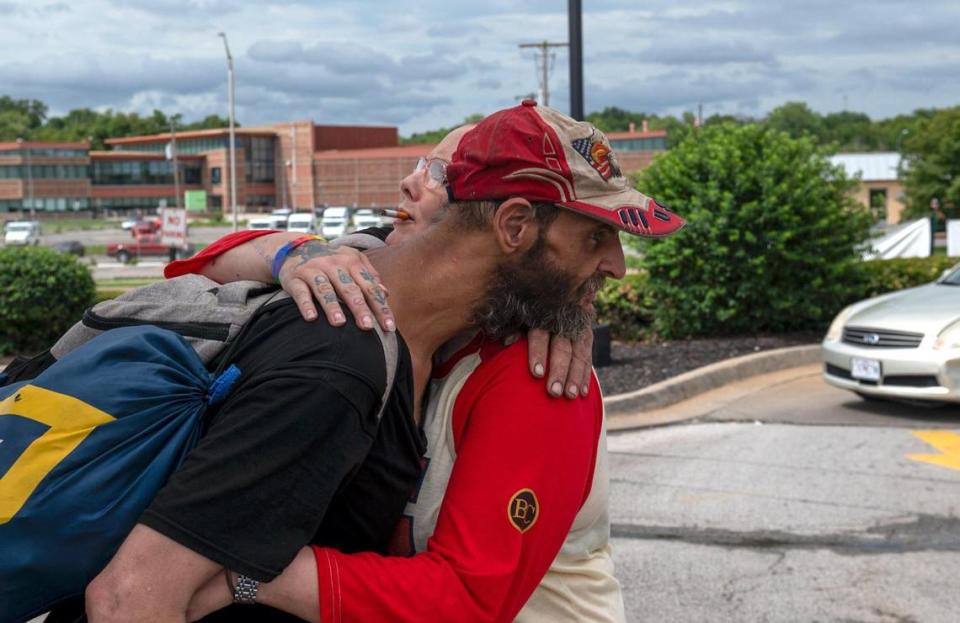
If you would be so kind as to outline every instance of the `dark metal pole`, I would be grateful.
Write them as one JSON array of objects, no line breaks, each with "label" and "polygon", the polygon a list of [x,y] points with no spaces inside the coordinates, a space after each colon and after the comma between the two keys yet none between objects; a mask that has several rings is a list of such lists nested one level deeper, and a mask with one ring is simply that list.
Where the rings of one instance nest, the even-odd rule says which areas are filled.
[{"label": "dark metal pole", "polygon": [[568,17],[569,35],[568,39],[570,52],[569,64],[570,80],[570,115],[575,119],[584,120],[582,54],[582,19],[581,0],[568,0]]}]

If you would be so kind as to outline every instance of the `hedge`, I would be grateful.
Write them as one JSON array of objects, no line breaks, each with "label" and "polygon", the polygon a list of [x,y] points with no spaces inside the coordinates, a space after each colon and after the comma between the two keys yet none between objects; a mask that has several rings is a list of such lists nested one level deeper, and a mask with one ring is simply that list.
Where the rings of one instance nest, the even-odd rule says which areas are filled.
[{"label": "hedge", "polygon": [[[927,258],[916,258],[867,261],[856,264],[853,279],[843,285],[843,294],[830,308],[826,323],[845,306],[851,303],[887,292],[918,286],[938,279],[945,270],[960,262],[960,258],[934,256]],[[654,329],[654,319],[657,303],[653,289],[649,287],[649,276],[644,270],[618,281],[608,281],[598,294],[595,303],[599,322],[609,324],[613,338],[624,340],[638,340],[656,337]]]},{"label": "hedge", "polygon": [[74,256],[39,247],[31,248],[9,247],[0,250],[0,353],[35,353],[48,347],[75,322],[81,318],[83,311],[93,303],[95,290],[94,281],[88,269],[77,261]]}]

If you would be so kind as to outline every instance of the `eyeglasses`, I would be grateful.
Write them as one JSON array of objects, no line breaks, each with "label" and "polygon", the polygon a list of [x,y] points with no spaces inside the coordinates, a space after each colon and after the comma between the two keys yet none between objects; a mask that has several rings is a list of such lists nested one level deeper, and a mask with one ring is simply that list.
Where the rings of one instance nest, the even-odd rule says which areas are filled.
[{"label": "eyeglasses", "polygon": [[420,157],[415,167],[414,173],[418,173],[426,169],[428,176],[428,186],[435,187],[442,187],[446,185],[447,181],[447,169],[448,163],[444,160],[437,158],[432,158]]}]

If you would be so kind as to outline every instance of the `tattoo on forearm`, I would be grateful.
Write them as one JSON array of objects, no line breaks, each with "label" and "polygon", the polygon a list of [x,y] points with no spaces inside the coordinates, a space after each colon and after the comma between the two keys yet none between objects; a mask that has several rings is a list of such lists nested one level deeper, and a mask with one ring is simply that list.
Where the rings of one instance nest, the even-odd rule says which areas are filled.
[{"label": "tattoo on forearm", "polygon": [[252,241],[252,247],[265,263],[268,268],[272,271],[273,257],[266,249],[262,243],[262,238],[257,238]]},{"label": "tattoo on forearm", "polygon": [[343,284],[349,284],[353,283],[353,279],[342,269],[338,269],[338,275],[339,281]]}]

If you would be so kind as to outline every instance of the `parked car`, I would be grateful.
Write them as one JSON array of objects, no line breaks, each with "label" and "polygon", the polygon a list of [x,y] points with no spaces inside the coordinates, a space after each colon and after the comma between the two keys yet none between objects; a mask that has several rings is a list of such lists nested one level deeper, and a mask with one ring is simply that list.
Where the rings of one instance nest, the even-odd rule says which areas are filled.
[{"label": "parked car", "polygon": [[251,230],[264,229],[282,230],[286,229],[287,223],[287,217],[271,215],[261,217],[251,218],[248,222],[247,229]]},{"label": "parked car", "polygon": [[10,221],[6,223],[4,235],[4,244],[11,246],[26,246],[30,245],[35,246],[39,244],[40,236],[40,224],[36,221]]},{"label": "parked car", "polygon": [[321,224],[321,235],[329,240],[343,235],[351,231],[350,208],[339,206],[327,207],[324,211]]},{"label": "parked car", "polygon": [[960,264],[943,273],[940,279],[930,284],[886,294],[856,303],[842,310],[832,323],[822,344],[825,381],[832,385],[853,391],[864,398],[888,398],[923,402],[927,404],[960,402]]},{"label": "parked car", "polygon": [[72,254],[81,257],[85,255],[85,246],[78,240],[67,240],[53,244],[51,248],[58,252],[66,254]]},{"label": "parked car", "polygon": [[354,215],[353,221],[356,229],[360,230],[373,227],[380,227],[382,223],[379,215],[372,210],[368,209],[359,209]]},{"label": "parked car", "polygon": [[[106,252],[109,257],[115,257],[120,263],[128,263],[135,258],[146,257],[159,257],[166,258],[170,256],[170,247],[161,243],[160,236],[156,235],[139,236],[132,242],[127,242],[108,244]],[[194,252],[193,245],[188,245],[187,249],[176,249],[174,256],[178,259],[192,256]]]},{"label": "parked car", "polygon": [[316,233],[317,222],[314,213],[294,213],[289,216],[287,220],[287,230],[293,232],[298,232],[308,234]]},{"label": "parked car", "polygon": [[155,234],[161,230],[161,223],[160,219],[150,219],[148,220],[141,220],[134,223],[130,230],[133,237],[138,237],[146,235]]}]

